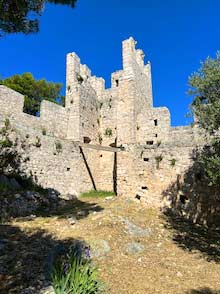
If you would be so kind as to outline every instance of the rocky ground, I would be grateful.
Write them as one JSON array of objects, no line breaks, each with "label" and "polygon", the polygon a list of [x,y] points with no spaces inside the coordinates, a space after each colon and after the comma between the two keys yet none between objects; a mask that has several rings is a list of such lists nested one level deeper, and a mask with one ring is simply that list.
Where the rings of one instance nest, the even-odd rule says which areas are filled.
[{"label": "rocky ground", "polygon": [[207,229],[193,224],[168,214],[164,214],[156,210],[141,206],[141,204],[124,198],[106,198],[73,200],[62,204],[58,210],[44,211],[30,217],[20,217],[12,220],[6,224],[2,224],[0,230],[0,293],[18,294],[25,294],[52,293],[49,281],[49,274],[56,254],[78,242],[91,245],[92,256],[94,263],[98,266],[100,278],[106,285],[106,293],[113,294],[153,294],[157,293],[168,294],[209,294],[220,293],[220,233],[218,229]]}]

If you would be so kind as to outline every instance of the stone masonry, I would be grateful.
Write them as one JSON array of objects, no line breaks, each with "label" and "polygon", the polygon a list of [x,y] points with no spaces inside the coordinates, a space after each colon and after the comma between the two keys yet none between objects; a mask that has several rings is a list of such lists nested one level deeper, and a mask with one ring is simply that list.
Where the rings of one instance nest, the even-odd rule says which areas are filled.
[{"label": "stone masonry", "polygon": [[[196,127],[170,127],[170,111],[165,107],[153,108],[153,100],[151,74],[151,63],[144,64],[144,54],[142,50],[136,49],[136,43],[132,37],[122,42],[123,69],[113,73],[111,77],[111,88],[106,89],[104,79],[92,76],[90,69],[85,65],[81,65],[79,57],[74,53],[67,54],[66,97],[65,107],[60,106],[44,100],[41,105],[40,117],[31,116],[23,112],[24,96],[4,86],[0,86],[0,119],[1,125],[7,117],[19,136],[25,138],[30,146],[29,155],[30,160],[25,163],[27,172],[31,171],[38,183],[44,187],[55,189],[64,194],[76,194],[93,189],[110,190],[115,190],[118,195],[122,195],[141,198],[148,203],[161,206],[162,200],[161,195],[163,191],[186,171],[190,167],[192,150],[203,143]],[[36,147],[35,141],[40,141],[40,146]]]}]

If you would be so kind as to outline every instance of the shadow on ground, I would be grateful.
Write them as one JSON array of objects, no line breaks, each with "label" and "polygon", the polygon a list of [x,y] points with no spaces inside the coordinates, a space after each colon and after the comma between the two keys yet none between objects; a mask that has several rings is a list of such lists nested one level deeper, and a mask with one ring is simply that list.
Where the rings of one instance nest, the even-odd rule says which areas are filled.
[{"label": "shadow on ground", "polygon": [[101,210],[105,209],[99,205],[95,202],[82,201],[82,200],[75,198],[77,199],[71,200],[63,200],[62,198],[60,205],[59,205],[55,208],[51,209],[50,207],[46,207],[38,210],[36,212],[36,216],[47,217],[52,216],[56,216],[59,218],[65,218],[69,216],[77,217],[75,219],[79,220],[89,216],[90,213],[103,211]]},{"label": "shadow on ground", "polygon": [[25,293],[36,294],[40,293],[40,289],[49,285],[49,278],[53,262],[57,255],[63,253],[68,249],[74,246],[75,249],[80,243],[83,247],[84,242],[81,240],[70,239],[62,240],[58,240],[43,230],[22,231],[19,227],[10,225],[0,225],[0,293],[4,294],[8,293],[19,294]]},{"label": "shadow on ground", "polygon": [[220,294],[220,290],[212,290],[209,288],[202,288],[198,289],[192,289],[186,292],[186,294]]},{"label": "shadow on ground", "polygon": [[[35,183],[32,178],[28,179],[16,179],[19,187],[13,190],[9,185],[0,190],[0,218],[1,222],[4,222],[10,220],[10,218],[19,217],[23,218],[26,217],[26,220],[33,219],[29,216],[43,216],[41,217],[57,216],[60,218],[65,218],[69,215],[77,219],[81,219],[88,216],[92,212],[98,212],[104,209],[95,202],[88,201],[84,201],[77,198],[73,195],[66,195],[67,200],[63,199],[59,191],[50,188],[46,189]],[[7,177],[3,176],[4,177],[9,180]]]},{"label": "shadow on ground", "polygon": [[200,252],[201,254],[206,260],[211,261],[220,262],[220,229],[214,228],[209,228],[202,225],[196,224],[185,218],[174,214],[170,211],[165,212],[166,223],[165,227],[172,231],[173,237],[173,241],[181,248],[185,250],[191,251],[195,250]]},{"label": "shadow on ground", "polygon": [[193,161],[192,165],[187,169],[183,175],[177,175],[176,181],[175,181],[163,192],[163,196],[169,204],[165,210],[164,208],[164,213],[167,222],[166,225],[173,233],[173,239],[176,244],[183,249],[191,251],[196,250],[200,252],[208,261],[220,262],[220,191],[218,187],[212,187],[208,185],[208,181],[200,163],[200,156],[203,155],[208,151],[206,146],[201,149],[196,149],[192,151],[191,157]]}]

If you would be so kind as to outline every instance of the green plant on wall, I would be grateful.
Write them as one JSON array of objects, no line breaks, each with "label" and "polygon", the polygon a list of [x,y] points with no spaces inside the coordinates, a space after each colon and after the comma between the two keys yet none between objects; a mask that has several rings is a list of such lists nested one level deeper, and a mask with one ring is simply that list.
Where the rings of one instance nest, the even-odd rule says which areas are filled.
[{"label": "green plant on wall", "polygon": [[170,164],[173,168],[176,164],[176,161],[178,161],[174,158],[173,157],[170,161]]},{"label": "green plant on wall", "polygon": [[7,130],[10,129],[10,120],[7,118],[6,118],[4,123],[5,125],[5,127]]},{"label": "green plant on wall", "polygon": [[46,135],[46,129],[44,128],[42,128],[42,134],[45,135]]},{"label": "green plant on wall", "polygon": [[58,140],[56,143],[55,141],[55,146],[57,153],[61,153],[62,151],[62,145]]},{"label": "green plant on wall", "polygon": [[10,125],[10,121],[7,117],[4,122],[4,127],[2,127],[0,131],[0,135],[5,135],[9,131],[11,127]]},{"label": "green plant on wall", "polygon": [[108,128],[106,128],[104,133],[106,137],[111,137],[112,135],[112,129]]},{"label": "green plant on wall", "polygon": [[156,166],[158,170],[160,167],[160,163],[163,159],[162,155],[159,155],[155,157],[156,162]]},{"label": "green plant on wall", "polygon": [[41,142],[39,137],[37,135],[36,139],[36,143],[35,141],[34,146],[36,146],[38,148],[42,147],[41,146]]}]

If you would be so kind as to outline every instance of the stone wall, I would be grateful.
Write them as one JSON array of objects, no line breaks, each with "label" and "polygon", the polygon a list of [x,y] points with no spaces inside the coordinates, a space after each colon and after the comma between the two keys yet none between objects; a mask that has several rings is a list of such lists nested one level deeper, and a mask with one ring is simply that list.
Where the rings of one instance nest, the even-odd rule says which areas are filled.
[{"label": "stone wall", "polygon": [[46,101],[41,102],[40,117],[33,116],[23,112],[24,100],[24,96],[17,92],[4,86],[0,85],[0,115],[10,118],[10,120],[15,122],[18,128],[27,129],[34,129],[40,131],[44,130],[48,133],[55,136],[65,138],[67,130],[67,113],[65,108],[52,102]]},{"label": "stone wall", "polygon": [[[148,61],[145,65],[143,51],[136,48],[136,43],[132,37],[122,43],[123,68],[111,74],[111,89],[105,89],[105,80],[92,75],[90,69],[85,65],[81,64],[80,58],[74,53],[68,53],[67,58],[66,91],[66,99],[65,108],[44,100],[41,105],[40,117],[34,117],[23,113],[24,98],[21,94],[0,85],[0,121],[9,118],[19,137],[26,138],[26,144],[31,146],[28,151],[31,160],[26,164],[27,172],[32,171],[40,185],[56,189],[62,193],[78,193],[92,189],[113,190],[117,191],[118,195],[125,195],[133,198],[137,197],[147,203],[159,206],[172,198],[164,196],[165,191],[179,182],[193,165],[192,155],[194,150],[204,144],[204,140],[197,127],[171,127],[169,110],[165,107],[153,107],[151,65]],[[119,153],[106,151],[105,146],[123,148]],[[40,140],[40,146],[36,147],[36,140]],[[62,150],[57,151],[57,145],[62,146]],[[176,200],[182,192],[178,191],[176,195]]]},{"label": "stone wall", "polygon": [[126,194],[131,195],[134,199],[138,194],[144,202],[160,206],[162,203],[162,193],[171,183],[175,181],[178,175],[182,175],[189,167],[191,163],[192,151],[195,147],[192,143],[188,145],[179,145],[174,143],[171,145],[162,144],[158,146],[138,145],[128,145],[125,151],[121,156],[121,166],[125,166],[119,170],[120,176],[118,179],[118,185],[120,188],[119,193],[122,195]]}]

